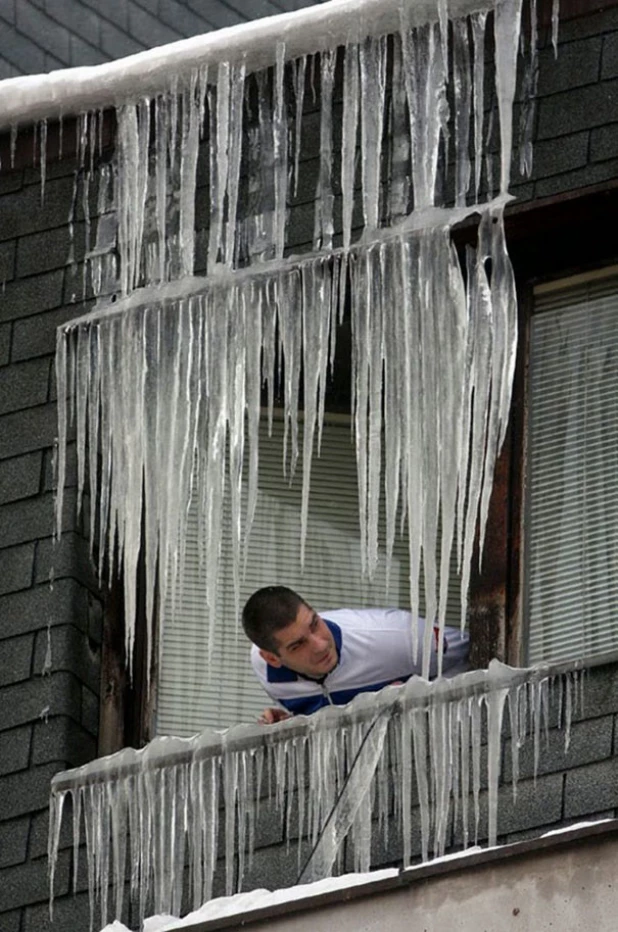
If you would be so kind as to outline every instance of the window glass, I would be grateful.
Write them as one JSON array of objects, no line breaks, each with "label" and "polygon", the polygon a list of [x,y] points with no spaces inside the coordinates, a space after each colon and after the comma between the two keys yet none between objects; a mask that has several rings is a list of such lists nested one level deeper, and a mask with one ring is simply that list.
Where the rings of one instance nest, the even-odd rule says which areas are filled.
[{"label": "window glass", "polygon": [[537,290],[531,329],[529,370],[527,464],[527,494],[525,520],[526,558],[526,601],[528,624],[528,662],[589,656],[618,648],[618,276],[606,275]]}]

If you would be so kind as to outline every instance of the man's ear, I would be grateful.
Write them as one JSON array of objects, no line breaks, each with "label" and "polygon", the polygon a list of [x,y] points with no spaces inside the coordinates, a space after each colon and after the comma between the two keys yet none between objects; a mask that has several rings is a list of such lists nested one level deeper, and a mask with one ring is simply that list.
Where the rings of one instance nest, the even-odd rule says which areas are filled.
[{"label": "man's ear", "polygon": [[262,658],[271,666],[277,668],[282,666],[282,662],[279,656],[275,653],[270,651],[259,649],[259,653]]}]

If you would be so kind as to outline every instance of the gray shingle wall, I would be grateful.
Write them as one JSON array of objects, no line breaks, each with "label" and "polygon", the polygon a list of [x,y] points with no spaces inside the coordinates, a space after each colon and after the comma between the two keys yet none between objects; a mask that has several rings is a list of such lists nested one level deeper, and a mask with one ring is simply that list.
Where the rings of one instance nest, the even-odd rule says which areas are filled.
[{"label": "gray shingle wall", "polygon": [[[0,177],[0,265],[3,292],[0,305],[0,930],[44,928],[47,896],[46,825],[50,779],[57,771],[81,764],[96,755],[100,672],[101,606],[87,556],[87,547],[75,517],[74,471],[70,463],[65,514],[67,531],[59,545],[53,545],[53,442],[57,430],[53,362],[56,325],[75,314],[75,307],[64,304],[65,284],[74,272],[67,263],[68,247],[66,222],[73,186],[72,165],[67,163],[50,179],[45,202],[41,204],[38,172],[23,170],[5,173]],[[61,856],[58,892],[68,893],[69,851]],[[43,675],[49,645],[52,671]]]},{"label": "gray shingle wall", "polygon": [[513,192],[521,201],[553,196],[587,186],[609,182],[618,178],[618,8],[562,24],[558,57],[555,61],[548,32],[542,39],[539,61],[540,72],[534,127],[534,153],[532,178],[521,178],[517,165],[513,165]]},{"label": "gray shingle wall", "polygon": [[97,64],[215,29],[234,25],[254,19],[299,9],[324,0],[205,0],[0,0],[0,78],[51,71],[59,68]]}]

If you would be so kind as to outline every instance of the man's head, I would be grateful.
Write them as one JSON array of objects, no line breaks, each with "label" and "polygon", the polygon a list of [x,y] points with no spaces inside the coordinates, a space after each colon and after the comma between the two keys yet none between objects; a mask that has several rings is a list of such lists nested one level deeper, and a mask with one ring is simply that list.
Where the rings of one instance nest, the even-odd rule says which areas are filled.
[{"label": "man's head", "polygon": [[250,640],[259,648],[261,656],[272,666],[279,667],[283,665],[306,676],[320,678],[332,670],[337,663],[337,651],[331,630],[321,617],[296,593],[284,586],[271,586],[256,591],[245,605],[242,616],[243,627]]}]

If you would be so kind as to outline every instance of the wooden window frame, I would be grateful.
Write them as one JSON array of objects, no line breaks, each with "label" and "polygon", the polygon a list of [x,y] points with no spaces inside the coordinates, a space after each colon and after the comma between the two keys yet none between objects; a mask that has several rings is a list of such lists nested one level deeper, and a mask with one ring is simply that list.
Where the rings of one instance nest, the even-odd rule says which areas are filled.
[{"label": "wooden window frame", "polygon": [[[618,245],[602,233],[607,216],[615,216],[618,209],[618,181],[611,185],[595,186],[581,191],[511,208],[506,215],[507,242],[517,281],[519,301],[519,342],[509,428],[502,453],[498,461],[488,520],[482,573],[474,572],[471,578],[469,613],[473,664],[484,667],[493,657],[514,666],[520,666],[526,663],[526,624],[523,601],[524,571],[524,497],[526,477],[527,390],[530,330],[534,286],[542,282],[560,279],[612,265],[618,261]],[[462,238],[470,240],[473,234],[469,230]]]}]

